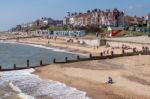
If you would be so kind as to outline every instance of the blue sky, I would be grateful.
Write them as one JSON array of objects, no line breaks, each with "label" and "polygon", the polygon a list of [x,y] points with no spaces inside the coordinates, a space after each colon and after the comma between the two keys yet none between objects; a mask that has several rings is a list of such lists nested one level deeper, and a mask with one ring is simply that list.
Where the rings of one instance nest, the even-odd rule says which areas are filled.
[{"label": "blue sky", "polygon": [[51,17],[55,19],[62,19],[64,15],[65,16],[67,11],[74,12],[84,12],[88,10],[89,9],[99,8],[100,9],[106,9],[111,8],[109,9],[118,8],[121,10],[123,10],[129,15],[146,16],[149,12],[150,14],[150,0],[0,0],[0,31],[9,29],[10,28],[18,24],[26,23],[37,19],[43,17]]}]

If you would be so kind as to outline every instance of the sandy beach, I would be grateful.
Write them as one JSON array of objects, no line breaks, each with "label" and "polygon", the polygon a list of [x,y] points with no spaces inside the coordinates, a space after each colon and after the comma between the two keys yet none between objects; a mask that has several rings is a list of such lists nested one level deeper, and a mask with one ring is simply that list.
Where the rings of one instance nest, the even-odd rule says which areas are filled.
[{"label": "sandy beach", "polygon": [[[92,98],[93,99],[149,99],[150,97],[149,93],[150,91],[150,66],[149,68],[150,62],[149,63],[150,56],[144,56],[138,55],[140,56],[124,57],[120,58],[103,60],[89,61],[73,63],[63,64],[54,64],[43,67],[37,68],[34,74],[38,75],[42,79],[58,81],[64,83],[69,86],[77,88],[79,90],[87,92],[87,96]],[[91,53],[95,55],[99,55],[99,53],[104,51],[107,50],[112,50],[111,46],[107,48],[104,46],[94,50],[93,46],[82,45],[76,44],[68,44],[64,38],[57,39],[56,41],[52,39],[32,38],[28,38],[26,39],[22,39],[17,42],[21,43],[40,44],[45,46],[54,47],[61,49],[67,49],[68,51],[84,53],[88,54]],[[108,76],[110,76],[113,78],[114,84],[108,86],[105,82],[107,81]],[[114,53],[121,53],[122,49],[113,49]],[[125,50],[129,52],[133,50]],[[49,44],[47,43],[50,42]]]},{"label": "sandy beach", "polygon": [[[22,43],[38,44],[44,45],[45,46],[52,47],[60,49],[64,49],[69,51],[72,52],[76,52],[83,53],[87,54],[100,55],[101,52],[108,51],[109,49],[109,52],[113,50],[114,52],[114,54],[122,53],[122,49],[115,49],[115,50],[110,47],[102,46],[97,48],[93,46],[89,45],[85,45],[74,43],[67,43],[67,41],[69,38],[60,37],[55,41],[54,39],[38,38],[27,38],[18,40],[17,42]],[[130,52],[133,50],[126,50],[126,52]],[[117,43],[116,46],[118,47]],[[75,40],[74,37],[73,39]],[[48,43],[49,41],[49,45]],[[139,50],[141,50],[140,48]]]},{"label": "sandy beach", "polygon": [[89,0],[1,0],[0,5],[0,13],[1,11],[0,20],[0,99],[150,99],[150,0],[95,0],[92,2]]},{"label": "sandy beach", "polygon": [[[45,67],[37,68],[35,73],[34,74],[38,75],[42,78],[44,79],[48,79],[52,80],[59,81],[73,87],[75,87],[80,90],[88,92],[87,93],[87,95],[93,99],[149,99],[150,97],[149,93],[150,91],[150,82],[149,78],[150,72],[149,62],[150,56],[132,56],[134,57],[119,58],[110,60],[96,61],[80,62],[76,63],[64,64],[58,64],[50,65]],[[114,84],[110,85],[105,84],[105,80],[106,81],[108,76],[112,77],[114,81]]]}]

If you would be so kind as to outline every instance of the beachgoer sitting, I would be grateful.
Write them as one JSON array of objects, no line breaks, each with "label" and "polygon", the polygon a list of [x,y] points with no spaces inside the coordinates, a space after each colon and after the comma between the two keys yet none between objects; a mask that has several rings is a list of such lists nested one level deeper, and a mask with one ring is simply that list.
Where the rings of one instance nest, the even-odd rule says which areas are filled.
[{"label": "beachgoer sitting", "polygon": [[113,81],[111,77],[109,75],[108,80],[106,83],[107,84],[113,84]]}]

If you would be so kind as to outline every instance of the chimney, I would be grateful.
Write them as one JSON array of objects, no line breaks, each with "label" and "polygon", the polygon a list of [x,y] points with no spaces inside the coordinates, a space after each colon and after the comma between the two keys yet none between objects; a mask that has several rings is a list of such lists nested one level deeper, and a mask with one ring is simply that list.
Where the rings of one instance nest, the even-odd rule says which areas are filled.
[{"label": "chimney", "polygon": [[101,9],[99,9],[98,12],[101,12]]},{"label": "chimney", "polygon": [[94,8],[94,12],[97,12],[99,10],[95,9]]},{"label": "chimney", "polygon": [[87,10],[87,13],[90,13],[90,10]]},{"label": "chimney", "polygon": [[79,16],[80,15],[83,13],[79,12]]}]

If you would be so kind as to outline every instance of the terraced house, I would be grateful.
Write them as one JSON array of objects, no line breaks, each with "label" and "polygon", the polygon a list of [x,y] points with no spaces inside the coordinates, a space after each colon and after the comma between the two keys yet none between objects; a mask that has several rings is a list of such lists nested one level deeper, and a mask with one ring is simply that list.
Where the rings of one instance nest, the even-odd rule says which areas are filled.
[{"label": "terraced house", "polygon": [[119,26],[123,26],[124,24],[124,13],[115,8],[115,9],[112,10],[112,11],[109,9],[105,11],[103,11],[99,9],[89,10],[85,13],[75,13],[77,12],[73,13],[67,12],[67,15],[64,17],[63,22],[64,25],[79,26],[97,25],[100,26],[114,26],[118,27]]}]

